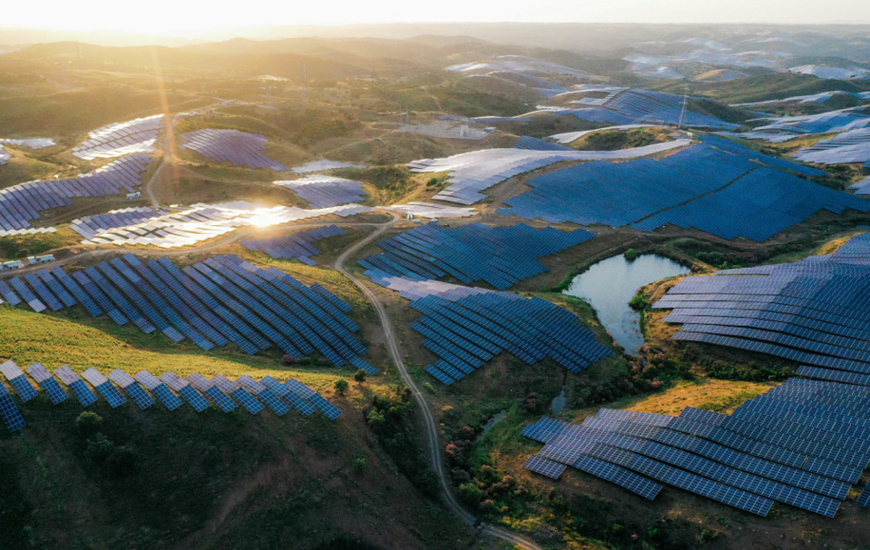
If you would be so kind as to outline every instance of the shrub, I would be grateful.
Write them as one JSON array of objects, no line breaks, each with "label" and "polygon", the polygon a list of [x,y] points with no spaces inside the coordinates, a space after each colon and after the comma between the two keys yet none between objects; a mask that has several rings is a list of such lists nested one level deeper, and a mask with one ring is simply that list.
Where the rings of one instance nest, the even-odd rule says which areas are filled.
[{"label": "shrub", "polygon": [[472,483],[462,483],[458,489],[458,497],[461,502],[466,505],[473,508],[478,507],[483,498],[483,494],[476,484]]},{"label": "shrub", "polygon": [[639,254],[636,249],[630,248],[624,252],[624,257],[625,257],[627,261],[632,262],[639,256]]},{"label": "shrub", "polygon": [[80,437],[84,439],[89,439],[95,436],[99,431],[102,425],[103,420],[101,416],[94,412],[88,411],[84,411],[76,418],[76,429]]},{"label": "shrub", "polygon": [[355,372],[354,376],[354,380],[359,383],[361,383],[365,382],[366,378],[366,373],[363,369],[359,369]]},{"label": "shrub", "polygon": [[344,396],[348,390],[349,386],[348,382],[344,379],[337,379],[334,384],[334,389],[338,395]]},{"label": "shrub", "polygon": [[628,303],[631,308],[636,311],[644,311],[648,309],[650,305],[648,298],[644,295],[638,294],[633,297]]}]

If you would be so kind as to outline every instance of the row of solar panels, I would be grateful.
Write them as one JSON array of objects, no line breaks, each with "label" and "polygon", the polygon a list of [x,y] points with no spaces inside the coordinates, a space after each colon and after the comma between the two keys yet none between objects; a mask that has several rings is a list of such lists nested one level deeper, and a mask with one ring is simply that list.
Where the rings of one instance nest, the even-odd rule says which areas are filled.
[{"label": "row of solar panels", "polygon": [[[426,367],[426,371],[442,383],[449,385],[474,371],[503,351],[508,351],[529,365],[548,357],[573,372],[577,372],[598,360],[612,354],[611,350],[595,341],[593,333],[579,324],[577,316],[549,302],[536,298],[525,299],[510,293],[488,291],[463,287],[442,291],[440,285],[430,285],[433,281],[417,282],[374,273],[371,281],[389,288],[398,289],[397,285],[407,285],[399,291],[412,300],[410,306],[423,314],[412,324],[412,328],[426,338],[422,345],[439,357],[438,361]],[[416,286],[416,296],[410,297],[406,291],[408,286]]]},{"label": "row of solar panels", "polygon": [[338,367],[350,363],[373,374],[377,370],[359,358],[368,351],[352,334],[360,327],[346,315],[351,307],[320,285],[306,286],[284,272],[273,268],[261,269],[233,256],[218,256],[180,269],[165,257],[144,263],[131,253],[69,275],[60,266],[0,282],[0,297],[14,306],[23,301],[35,311],[58,311],[80,303],[94,318],[104,313],[121,326],[131,322],[145,333],[160,331],[175,342],[188,338],[205,350],[233,342],[249,355],[276,346],[286,353],[298,358],[317,351]]},{"label": "row of solar panels", "polygon": [[312,175],[296,180],[275,181],[273,184],[292,190],[296,195],[307,202],[310,208],[322,208],[351,203],[364,201],[366,196],[363,187],[360,182],[344,178],[324,175]]},{"label": "row of solar panels", "polygon": [[669,484],[762,516],[766,516],[775,501],[832,518],[854,483],[858,482],[870,458],[870,388],[794,378],[762,395],[745,403],[730,416],[687,407],[678,417],[656,414],[604,409],[578,426],[552,418],[544,418],[523,430],[523,435],[546,444],[539,453],[526,462],[527,468],[556,480],[569,465],[617,484],[649,499],[655,498],[663,484]]},{"label": "row of solar panels", "polygon": [[43,211],[71,205],[74,198],[87,197],[97,197],[117,194],[124,190],[129,193],[135,187],[140,185],[140,178],[150,160],[148,154],[134,154],[109,164],[94,171],[74,178],[51,180],[40,180],[19,184],[0,190],[0,229],[9,230],[29,227],[32,221],[39,219]]},{"label": "row of solar panels", "polygon": [[330,225],[301,231],[285,236],[248,240],[244,240],[239,243],[249,250],[259,250],[274,258],[285,259],[294,258],[308,265],[317,265],[310,257],[319,255],[320,251],[314,246],[314,242],[324,239],[345,234],[345,232],[336,225]]},{"label": "row of solar panels", "polygon": [[164,118],[162,114],[119,123],[111,124],[90,132],[87,140],[71,150],[73,155],[86,160],[91,160],[99,158],[111,158],[135,152],[146,152],[154,149],[153,145],[164,125]]},{"label": "row of solar panels", "polygon": [[738,125],[729,123],[715,117],[698,113],[688,109],[684,110],[684,98],[678,95],[639,89],[630,89],[618,94],[604,105],[605,107],[637,121],[649,121],[676,124],[681,121],[684,125],[714,128],[734,128]]},{"label": "row of solar panels", "polygon": [[[170,411],[181,407],[185,402],[198,413],[214,405],[226,414],[234,410],[240,405],[251,414],[257,414],[266,407],[281,417],[293,409],[306,417],[318,411],[334,421],[342,412],[314,390],[293,378],[283,383],[269,376],[258,381],[244,374],[234,381],[221,375],[214,375],[210,380],[194,372],[185,379],[169,371],[159,378],[144,370],[131,376],[118,368],[105,376],[94,368],[87,369],[80,375],[65,365],[51,372],[38,362],[26,368],[27,372],[56,406],[70,398],[64,385],[84,408],[98,401],[98,393],[113,409],[123,404],[130,398],[143,411],[159,401]],[[37,397],[38,393],[25,374],[13,361],[6,361],[0,369],[23,404]],[[26,425],[23,415],[4,384],[0,381],[0,417],[10,432],[18,431]]]},{"label": "row of solar panels", "polygon": [[104,230],[140,224],[148,220],[164,215],[167,212],[147,207],[135,207],[110,211],[104,214],[93,215],[71,221],[70,227],[85,239],[91,239],[99,233]]},{"label": "row of solar panels", "polygon": [[187,133],[180,136],[182,149],[190,149],[219,162],[228,162],[237,166],[246,166],[252,168],[268,168],[278,171],[284,171],[288,169],[280,163],[267,158],[262,152],[266,145],[267,139],[261,135],[227,129],[205,129]]},{"label": "row of solar panels", "polygon": [[592,238],[596,234],[580,229],[567,233],[551,228],[538,230],[523,224],[507,227],[492,227],[477,223],[446,229],[433,222],[412,229],[379,243],[384,253],[368,257],[358,262],[366,270],[421,280],[434,279],[451,276],[466,284],[483,281],[502,291],[522,280],[547,271],[547,267],[535,259],[561,251]]}]

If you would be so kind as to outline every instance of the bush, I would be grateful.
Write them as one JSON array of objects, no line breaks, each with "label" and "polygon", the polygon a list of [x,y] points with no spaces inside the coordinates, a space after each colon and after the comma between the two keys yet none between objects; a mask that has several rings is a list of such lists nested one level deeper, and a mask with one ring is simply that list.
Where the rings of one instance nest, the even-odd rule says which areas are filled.
[{"label": "bush", "polygon": [[484,496],[481,490],[473,482],[461,484],[458,489],[458,499],[464,504],[472,508],[477,508],[480,504]]},{"label": "bush", "polygon": [[631,308],[636,311],[644,311],[650,308],[650,302],[646,296],[639,294],[633,297],[628,303]]},{"label": "bush", "polygon": [[367,373],[363,370],[362,369],[358,369],[354,375],[354,379],[356,382],[361,383],[365,382]]},{"label": "bush", "polygon": [[630,248],[624,252],[624,257],[625,257],[627,261],[632,262],[639,256],[639,254],[636,249]]},{"label": "bush", "polygon": [[80,437],[84,439],[89,439],[95,436],[100,430],[103,420],[101,416],[94,412],[88,411],[84,411],[76,418],[76,429]]},{"label": "bush", "polygon": [[337,394],[343,396],[345,395],[349,387],[348,382],[344,379],[337,379],[334,384],[334,388]]},{"label": "bush", "polygon": [[88,440],[85,452],[85,459],[94,469],[101,470],[110,478],[122,478],[134,474],[137,468],[137,454],[134,448],[130,446],[117,446],[102,433],[97,433],[94,438]]}]

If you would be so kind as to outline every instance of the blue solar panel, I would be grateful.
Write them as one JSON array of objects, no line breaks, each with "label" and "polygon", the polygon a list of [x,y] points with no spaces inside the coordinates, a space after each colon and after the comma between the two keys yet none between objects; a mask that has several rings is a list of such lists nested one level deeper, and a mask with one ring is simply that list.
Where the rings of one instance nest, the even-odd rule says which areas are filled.
[{"label": "blue solar panel", "polygon": [[137,383],[135,382],[123,388],[127,394],[137,405],[141,409],[146,409],[154,404],[154,399]]},{"label": "blue solar panel", "polygon": [[68,399],[68,396],[57,381],[52,378],[50,378],[38,383],[46,392],[53,404],[56,405]]},{"label": "blue solar panel", "polygon": [[228,396],[216,386],[213,385],[204,392],[218,407],[223,413],[228,413],[237,408],[237,404]]},{"label": "blue solar panel", "polygon": [[116,408],[126,402],[126,400],[120,393],[111,383],[107,381],[97,386],[96,389],[106,400],[112,408]]},{"label": "blue solar panel", "polygon": [[26,423],[18,408],[10,395],[4,385],[0,382],[0,417],[10,432],[14,432],[19,430],[24,427]]},{"label": "blue solar panel", "polygon": [[264,405],[255,399],[252,395],[242,388],[238,388],[231,392],[231,395],[250,413],[255,415],[264,409]]},{"label": "blue solar panel", "polygon": [[316,394],[308,398],[309,401],[331,420],[335,420],[341,413],[339,409],[330,403],[323,397],[319,394]]},{"label": "blue solar panel", "polygon": [[186,400],[197,413],[200,413],[209,407],[208,401],[198,392],[194,388],[188,385],[179,390],[180,395]]},{"label": "blue solar panel", "polygon": [[84,407],[86,407],[98,400],[96,394],[81,380],[77,380],[68,386],[73,393],[82,405]]},{"label": "blue solar panel", "polygon": [[159,386],[151,389],[152,393],[161,401],[168,410],[173,411],[182,405],[181,399],[171,391],[169,387],[164,384],[160,384]]},{"label": "blue solar panel", "polygon": [[20,399],[24,402],[31,400],[37,396],[37,392],[26,378],[22,375],[9,380],[10,385],[11,385]]}]

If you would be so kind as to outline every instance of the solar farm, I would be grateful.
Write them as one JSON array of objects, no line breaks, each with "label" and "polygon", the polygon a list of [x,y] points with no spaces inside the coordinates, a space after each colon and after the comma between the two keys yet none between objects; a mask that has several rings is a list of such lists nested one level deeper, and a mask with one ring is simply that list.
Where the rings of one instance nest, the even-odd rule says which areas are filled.
[{"label": "solar farm", "polygon": [[342,229],[335,225],[331,225],[313,229],[300,231],[287,236],[274,237],[241,241],[242,245],[249,250],[259,250],[274,258],[283,259],[294,258],[307,265],[316,265],[316,261],[310,258],[320,254],[314,243],[320,240],[347,234]]},{"label": "solar farm", "polygon": [[445,230],[433,222],[410,230],[378,244],[385,252],[357,262],[369,272],[419,280],[438,279],[450,275],[465,284],[484,282],[499,290],[504,290],[522,280],[547,271],[547,267],[535,260],[540,257],[548,256],[594,237],[590,232],[579,230],[566,234],[551,228],[537,230],[525,225],[494,228],[481,224],[472,224]]},{"label": "solar farm", "polygon": [[0,547],[359,548],[605,548],[622,549],[862,547],[870,505],[870,88],[867,33],[826,27],[642,27],[556,25],[451,27],[447,35],[428,24],[406,38],[374,37],[242,39],[210,42],[187,36],[176,45],[117,47],[80,40],[32,45],[10,41],[0,57]]},{"label": "solar farm", "polygon": [[[629,226],[649,232],[666,225],[697,229],[728,240],[740,237],[763,241],[784,230],[807,219],[823,209],[836,213],[851,209],[867,213],[870,203],[844,193],[835,191],[786,172],[791,171],[807,176],[820,175],[820,171],[759,154],[722,139],[710,137],[698,144],[660,160],[641,159],[618,163],[604,162],[589,162],[532,179],[527,182],[532,190],[506,201],[499,213],[555,223],[571,222],[581,225]],[[755,192],[762,188],[766,189],[763,194]]]},{"label": "solar farm", "polygon": [[307,202],[311,208],[324,208],[364,201],[366,197],[362,184],[357,181],[325,175],[320,176],[312,174],[296,180],[276,181],[272,184],[291,190],[300,198]]},{"label": "solar farm", "polygon": [[150,161],[150,157],[145,154],[133,154],[118,160],[96,170],[73,178],[27,182],[0,190],[0,228],[7,230],[25,229],[41,218],[41,213],[53,209],[72,205],[74,199],[101,197],[133,192],[141,183],[140,178]]},{"label": "solar farm", "polygon": [[26,147],[33,149],[40,149],[56,145],[53,139],[46,138],[24,139],[16,139],[0,138],[0,166],[5,165],[12,155],[2,146],[7,145],[12,145]]},{"label": "solar farm", "polygon": [[227,162],[235,166],[244,166],[250,168],[266,168],[277,171],[284,171],[288,169],[280,163],[269,159],[262,152],[265,148],[268,140],[265,136],[235,130],[223,129],[206,129],[187,133],[180,136],[180,149],[189,149],[217,162]]},{"label": "solar farm", "polygon": [[455,155],[447,158],[418,160],[408,164],[412,172],[425,173],[450,172],[448,187],[435,195],[432,199],[465,205],[472,205],[487,197],[481,192],[510,178],[528,172],[562,161],[587,161],[608,159],[617,160],[641,157],[687,146],[691,143],[683,138],[674,141],[620,151],[581,151],[567,150],[549,151],[518,149],[488,149]]},{"label": "solar farm", "polygon": [[795,263],[722,271],[710,277],[688,277],[672,288],[654,307],[671,310],[663,321],[682,325],[673,338],[681,341],[706,343],[743,349],[790,359],[804,366],[797,372],[815,378],[866,385],[870,379],[870,358],[867,354],[866,311],[860,304],[866,290],[870,253],[870,235],[864,234],[850,240],[833,254],[811,257]]},{"label": "solar farm", "polygon": [[368,351],[352,334],[360,328],[346,314],[351,307],[320,285],[306,286],[287,274],[273,268],[261,269],[233,256],[220,256],[180,269],[165,258],[144,262],[130,254],[69,274],[59,266],[0,282],[0,294],[9,305],[25,304],[37,314],[50,309],[54,313],[80,304],[92,318],[105,314],[120,326],[131,323],[147,335],[158,330],[175,343],[188,339],[206,351],[232,343],[250,355],[275,346],[291,356],[302,357],[316,351],[337,367],[351,364],[373,373],[377,370],[359,358]]},{"label": "solar farm", "polygon": [[676,416],[604,408],[578,425],[547,417],[525,427],[522,435],[546,445],[524,463],[527,469],[556,480],[569,466],[617,485],[645,499],[655,500],[666,484],[764,518],[775,504],[783,504],[832,519],[852,487],[858,482],[870,458],[870,446],[860,435],[867,412],[867,388],[792,378],[759,397],[749,400],[729,415],[688,407]]},{"label": "solar farm", "polygon": [[164,115],[154,115],[125,122],[108,125],[88,133],[88,139],[74,148],[71,153],[77,157],[85,160],[106,159],[125,156],[134,153],[149,153],[154,151],[158,137],[164,128]]}]

